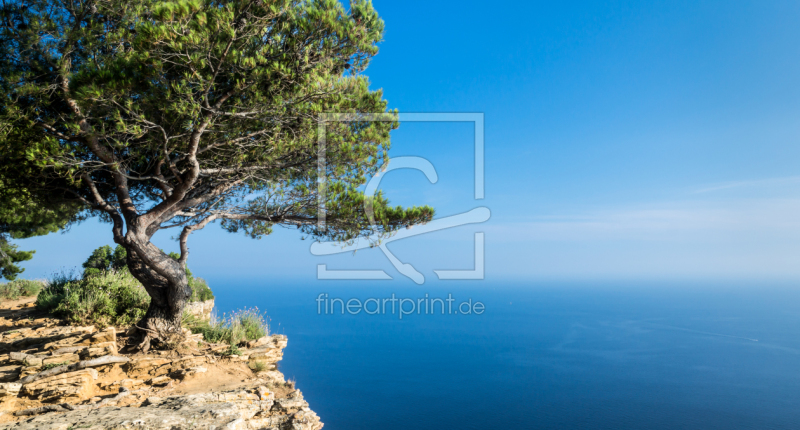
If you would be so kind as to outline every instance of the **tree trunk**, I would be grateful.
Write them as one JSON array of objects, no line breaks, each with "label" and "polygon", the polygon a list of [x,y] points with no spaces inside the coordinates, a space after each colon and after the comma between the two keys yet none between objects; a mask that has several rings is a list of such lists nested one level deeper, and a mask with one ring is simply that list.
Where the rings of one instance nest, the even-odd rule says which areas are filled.
[{"label": "tree trunk", "polygon": [[152,299],[144,318],[135,325],[142,332],[143,340],[140,346],[143,350],[149,349],[151,342],[156,341],[161,343],[174,340],[176,336],[182,336],[181,323],[183,309],[191,294],[183,264],[175,260],[149,242],[140,249],[127,249],[127,257],[128,269],[135,278],[140,281]]}]

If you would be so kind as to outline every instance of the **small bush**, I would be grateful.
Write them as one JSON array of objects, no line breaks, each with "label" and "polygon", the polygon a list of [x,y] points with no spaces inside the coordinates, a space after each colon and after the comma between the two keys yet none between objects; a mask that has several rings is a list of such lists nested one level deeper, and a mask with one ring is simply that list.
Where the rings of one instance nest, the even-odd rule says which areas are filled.
[{"label": "small bush", "polygon": [[43,287],[44,283],[40,281],[36,281],[19,279],[6,283],[0,284],[0,298],[8,300],[16,300],[22,297],[27,297],[36,296]]},{"label": "small bush", "polygon": [[[145,315],[150,302],[150,297],[140,283],[130,273],[126,265],[127,251],[119,245],[113,250],[109,245],[95,249],[84,264],[82,276],[76,276],[73,272],[56,274],[46,285],[37,298],[36,305],[38,309],[49,312],[73,324],[93,324],[101,327],[110,325],[123,326],[135,323]],[[205,301],[215,298],[206,281],[201,278],[195,278],[187,267],[187,281],[191,291],[188,301]],[[217,328],[208,328],[210,334],[215,330],[226,333],[212,336],[230,339],[242,337],[237,331],[258,331],[252,321],[228,327],[227,323]],[[6,294],[15,298],[16,290],[5,285],[0,285],[0,298]],[[179,254],[171,253],[170,257],[177,259]]]},{"label": "small bush", "polygon": [[72,324],[91,324],[103,327],[110,325],[121,326],[130,325],[143,317],[149,305],[150,297],[136,279],[126,271],[117,272],[112,271],[100,273],[83,279],[77,279],[69,275],[60,274],[55,276],[39,295],[36,302],[37,308],[48,311]]},{"label": "small bush", "polygon": [[66,288],[67,284],[75,280],[72,274],[66,274],[62,272],[53,275],[53,276],[39,294],[36,301],[36,306],[38,309],[50,312],[54,309],[63,301],[66,294]]},{"label": "small bush", "polygon": [[213,343],[225,343],[236,346],[246,341],[259,339],[269,334],[268,318],[265,313],[261,313],[257,308],[246,308],[240,311],[236,311],[227,316],[223,315],[221,319],[213,315],[210,321],[206,321],[189,314],[184,314],[183,325],[194,333],[202,333],[204,340]]},{"label": "small bush", "polygon": [[249,367],[256,373],[264,371],[267,367],[265,362],[261,361],[254,361],[249,364]]},{"label": "small bush", "polygon": [[[206,301],[214,298],[213,293],[207,283],[203,278],[195,277],[189,268],[187,266],[185,270],[187,277],[187,283],[191,289],[192,293],[189,299],[190,302]],[[179,260],[180,256],[179,254],[173,252],[168,254],[172,259]]]},{"label": "small bush", "polygon": [[44,282],[40,281],[26,280],[19,280],[15,281],[19,286],[20,291],[22,296],[28,297],[35,296],[40,292],[44,285]]},{"label": "small bush", "polygon": [[[122,246],[118,246],[114,249],[107,245],[95,249],[87,260],[82,265],[84,269],[83,274],[84,279],[103,275],[109,272],[128,272],[127,263],[127,251]],[[214,298],[213,293],[204,279],[194,277],[191,271],[186,267],[187,282],[191,290],[191,295],[187,301],[193,302],[210,300]],[[167,255],[178,261],[180,257],[179,253],[172,252]]]},{"label": "small bush", "polygon": [[228,349],[223,355],[231,356],[234,355],[240,356],[242,353],[238,346],[234,345],[230,345]]},{"label": "small bush", "polygon": [[268,335],[269,331],[268,319],[266,315],[259,313],[257,308],[250,309],[246,309],[238,313],[239,314],[234,313],[233,318],[236,318],[241,326],[244,340],[255,340]]},{"label": "small bush", "polygon": [[187,274],[189,278],[188,283],[192,291],[192,295],[189,299],[190,302],[196,302],[210,300],[214,298],[213,292],[212,291],[205,280],[202,278],[198,278],[192,277],[190,273],[187,268]]}]

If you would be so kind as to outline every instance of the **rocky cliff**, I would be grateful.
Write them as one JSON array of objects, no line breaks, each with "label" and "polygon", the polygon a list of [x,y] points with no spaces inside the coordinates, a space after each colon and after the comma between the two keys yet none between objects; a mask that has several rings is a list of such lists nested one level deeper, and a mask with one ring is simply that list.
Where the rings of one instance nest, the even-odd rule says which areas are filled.
[{"label": "rocky cliff", "polygon": [[98,330],[93,327],[63,326],[60,321],[44,316],[37,316],[30,303],[13,303],[0,308],[0,429],[222,429],[317,430],[323,425],[296,388],[276,369],[287,343],[286,336],[272,335],[250,342],[240,355],[220,355],[228,346],[203,343],[200,335],[192,335],[187,342],[174,350],[147,354],[124,354],[119,351],[126,338],[113,328]]}]

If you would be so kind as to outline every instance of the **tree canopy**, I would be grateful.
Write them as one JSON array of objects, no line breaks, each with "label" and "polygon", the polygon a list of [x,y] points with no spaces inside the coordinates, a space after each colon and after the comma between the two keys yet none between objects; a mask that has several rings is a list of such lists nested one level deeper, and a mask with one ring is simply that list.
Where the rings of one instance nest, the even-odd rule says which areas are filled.
[{"label": "tree canopy", "polygon": [[[198,226],[215,219],[225,220],[225,227],[259,236],[278,223],[299,225],[311,234],[346,239],[365,232],[368,225],[361,213],[365,197],[356,188],[385,161],[390,132],[398,123],[355,121],[328,124],[326,169],[330,182],[327,191],[329,228],[321,232],[314,227],[316,211],[318,114],[322,112],[387,112],[381,91],[370,91],[366,78],[360,75],[376,51],[384,26],[369,2],[355,1],[348,12],[336,1],[186,1],[172,2],[130,1],[80,2],[42,0],[10,3],[4,9],[1,116],[4,168],[16,173],[20,183],[35,192],[60,190],[62,199],[81,202],[118,222],[136,217],[149,229]],[[430,219],[430,208],[394,209],[378,194],[375,207],[377,218],[384,229]]]}]

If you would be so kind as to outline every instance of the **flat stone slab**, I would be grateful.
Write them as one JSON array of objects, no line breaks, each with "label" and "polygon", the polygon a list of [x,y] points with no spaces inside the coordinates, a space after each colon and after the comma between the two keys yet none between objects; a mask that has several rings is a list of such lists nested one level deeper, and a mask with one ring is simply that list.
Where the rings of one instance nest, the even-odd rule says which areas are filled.
[{"label": "flat stone slab", "polygon": [[[263,387],[259,387],[255,393],[240,391],[167,397],[163,399],[154,397],[145,402],[145,406],[137,407],[108,407],[90,410],[79,410],[62,413],[49,413],[2,426],[0,429],[29,430],[66,430],[78,428],[88,430],[127,429],[177,430],[213,429],[220,430],[278,430],[282,429],[303,430],[318,430],[323,426],[317,416],[311,411],[299,392],[295,398],[282,400],[283,406],[276,410],[273,405],[277,406],[274,395]],[[287,406],[291,407],[292,411],[284,411]]]}]

